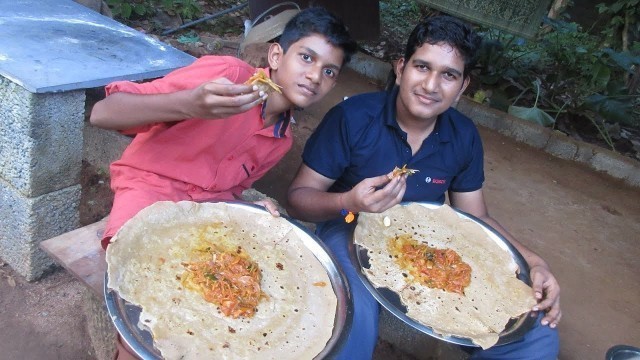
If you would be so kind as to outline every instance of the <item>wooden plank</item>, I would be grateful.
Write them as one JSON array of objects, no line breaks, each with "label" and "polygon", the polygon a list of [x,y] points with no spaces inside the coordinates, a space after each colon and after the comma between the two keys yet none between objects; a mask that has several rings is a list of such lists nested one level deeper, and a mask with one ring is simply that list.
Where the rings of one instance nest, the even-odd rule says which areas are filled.
[{"label": "wooden plank", "polygon": [[107,217],[100,221],[44,241],[40,243],[40,247],[64,268],[94,291],[101,298],[104,292],[104,278],[107,267],[105,259],[105,253],[100,244],[100,236],[97,235],[105,228]]}]

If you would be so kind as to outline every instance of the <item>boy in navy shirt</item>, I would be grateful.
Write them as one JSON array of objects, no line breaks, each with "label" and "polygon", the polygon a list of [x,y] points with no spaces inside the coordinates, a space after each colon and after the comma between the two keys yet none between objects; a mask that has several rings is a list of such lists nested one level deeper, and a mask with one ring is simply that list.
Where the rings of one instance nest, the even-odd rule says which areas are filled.
[{"label": "boy in navy shirt", "polygon": [[[348,340],[339,359],[371,359],[378,333],[378,304],[361,282],[349,258],[347,249],[354,223],[346,223],[342,215],[346,212],[381,212],[403,201],[427,201],[443,203],[447,192],[451,205],[482,220],[498,231],[518,249],[529,265],[533,291],[538,302],[532,310],[542,312],[535,326],[520,341],[487,349],[472,349],[472,358],[513,359],[555,359],[560,348],[556,327],[561,317],[558,283],[544,260],[521,244],[490,216],[485,204],[482,187],[484,179],[482,142],[473,122],[450,106],[457,102],[469,83],[469,73],[474,64],[476,52],[481,40],[468,25],[453,17],[440,16],[426,19],[416,26],[409,38],[404,57],[397,62],[395,69],[396,80],[394,88],[387,92],[365,94],[352,97],[330,110],[307,143],[303,155],[303,162],[288,191],[289,214],[306,221],[320,222],[317,233],[333,252],[343,268],[351,286],[354,300],[354,323]],[[403,165],[420,171],[414,176],[391,176],[392,168]]]}]

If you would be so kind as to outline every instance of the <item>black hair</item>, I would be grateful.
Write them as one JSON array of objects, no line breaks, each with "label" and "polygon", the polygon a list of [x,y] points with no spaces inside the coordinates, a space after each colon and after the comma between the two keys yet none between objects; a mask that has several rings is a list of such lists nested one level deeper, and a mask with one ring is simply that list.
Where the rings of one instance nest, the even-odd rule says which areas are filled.
[{"label": "black hair", "polygon": [[433,45],[443,43],[450,45],[457,50],[462,57],[464,62],[464,78],[468,77],[477,60],[477,53],[481,43],[481,37],[477,35],[470,25],[455,17],[443,15],[432,17],[426,17],[414,28],[407,42],[404,57],[405,61],[409,61],[411,57],[419,47],[426,43]]},{"label": "black hair", "polygon": [[284,52],[294,43],[303,38],[316,34],[322,35],[328,40],[330,44],[343,50],[344,56],[343,65],[350,61],[351,57],[357,51],[357,44],[351,37],[347,28],[341,20],[327,10],[321,7],[311,7],[301,11],[288,21],[278,41]]}]

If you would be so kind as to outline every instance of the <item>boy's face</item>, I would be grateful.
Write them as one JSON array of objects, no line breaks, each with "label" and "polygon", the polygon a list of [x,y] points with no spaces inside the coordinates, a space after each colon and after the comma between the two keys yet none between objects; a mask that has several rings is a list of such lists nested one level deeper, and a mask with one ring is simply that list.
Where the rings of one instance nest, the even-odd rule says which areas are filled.
[{"label": "boy's face", "polygon": [[446,111],[453,103],[457,102],[469,83],[469,79],[463,77],[464,65],[463,59],[455,48],[447,44],[441,43],[433,45],[426,43],[417,49],[410,59],[400,59],[396,66],[396,83],[399,87],[399,93],[397,101],[398,116],[400,120],[415,121],[424,121],[435,120],[437,116]]},{"label": "boy's face", "polygon": [[269,62],[272,69],[272,79],[282,87],[283,94],[290,102],[299,107],[305,107],[322,99],[335,85],[343,61],[344,53],[341,49],[330,44],[324,36],[314,34],[303,38],[292,44],[285,54],[277,43],[272,45],[269,52]]}]

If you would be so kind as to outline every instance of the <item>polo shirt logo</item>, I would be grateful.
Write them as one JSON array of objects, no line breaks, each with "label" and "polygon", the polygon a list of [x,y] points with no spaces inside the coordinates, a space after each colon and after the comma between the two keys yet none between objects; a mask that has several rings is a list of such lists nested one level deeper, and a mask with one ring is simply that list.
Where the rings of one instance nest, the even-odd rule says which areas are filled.
[{"label": "polo shirt logo", "polygon": [[446,184],[446,179],[439,179],[428,177],[426,177],[425,180],[426,183],[441,184]]}]

